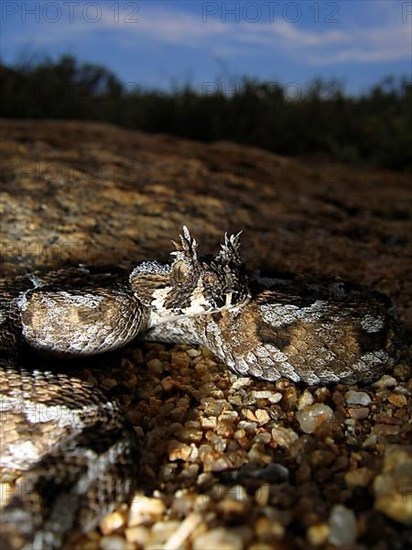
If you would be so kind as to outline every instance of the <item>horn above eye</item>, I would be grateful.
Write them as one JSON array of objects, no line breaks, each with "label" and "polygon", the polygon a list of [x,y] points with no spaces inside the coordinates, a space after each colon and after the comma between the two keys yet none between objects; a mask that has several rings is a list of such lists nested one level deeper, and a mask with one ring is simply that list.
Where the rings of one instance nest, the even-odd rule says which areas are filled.
[{"label": "horn above eye", "polygon": [[239,232],[239,233],[228,236],[225,232],[224,241],[221,245],[221,249],[215,258],[216,263],[223,262],[232,263],[239,266],[242,264],[240,253],[240,238],[242,231]]},{"label": "horn above eye", "polygon": [[180,243],[176,243],[176,242],[172,240],[172,243],[176,249],[175,251],[171,252],[171,255],[175,257],[178,260],[186,260],[192,262],[198,262],[197,250],[198,244],[195,238],[192,237],[187,226],[183,226],[183,230],[180,236]]}]

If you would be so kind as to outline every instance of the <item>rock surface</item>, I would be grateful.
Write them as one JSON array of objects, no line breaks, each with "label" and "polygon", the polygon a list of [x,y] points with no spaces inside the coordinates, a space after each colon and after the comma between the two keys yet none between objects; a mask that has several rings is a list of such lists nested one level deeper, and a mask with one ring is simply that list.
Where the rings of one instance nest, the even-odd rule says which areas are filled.
[{"label": "rock surface", "polygon": [[[321,547],[327,544],[355,544],[360,548],[406,548],[411,534],[408,517],[412,500],[408,443],[411,437],[411,349],[405,343],[400,365],[372,386],[303,387],[281,379],[275,384],[238,377],[226,371],[210,353],[187,346],[146,345],[126,348],[118,356],[98,358],[80,375],[119,396],[141,440],[141,484],[130,507],[124,505],[102,520],[99,530],[74,538],[67,547],[86,548],[247,548],[256,549]],[[223,142],[206,145],[165,136],[151,136],[106,125],[51,121],[3,121],[1,142],[2,156],[2,272],[9,274],[79,263],[131,265],[146,258],[168,259],[171,238],[175,238],[184,222],[192,229],[205,253],[214,249],[225,231],[244,230],[244,257],[248,267],[323,274],[366,283],[389,294],[398,308],[407,335],[412,333],[411,222],[409,177],[401,174],[353,169],[319,162],[310,164]],[[2,489],[8,494],[13,480],[6,475]]]}]

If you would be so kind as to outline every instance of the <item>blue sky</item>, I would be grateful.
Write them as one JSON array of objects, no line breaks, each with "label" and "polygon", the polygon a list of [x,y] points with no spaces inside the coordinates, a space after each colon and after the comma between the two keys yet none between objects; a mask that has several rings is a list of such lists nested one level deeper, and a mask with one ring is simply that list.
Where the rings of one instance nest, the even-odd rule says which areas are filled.
[{"label": "blue sky", "polygon": [[162,88],[188,83],[207,91],[219,86],[228,90],[245,75],[269,82],[283,82],[291,93],[317,75],[328,81],[334,78],[343,81],[348,92],[355,93],[365,90],[388,74],[403,75],[412,81],[412,1],[394,0],[277,1],[273,0],[224,2],[196,0],[90,1],[15,1],[1,0],[2,35],[1,42],[2,62],[11,63],[23,55],[49,55],[55,58],[64,53],[75,55],[79,60],[102,64],[111,70],[131,88],[135,86]]}]

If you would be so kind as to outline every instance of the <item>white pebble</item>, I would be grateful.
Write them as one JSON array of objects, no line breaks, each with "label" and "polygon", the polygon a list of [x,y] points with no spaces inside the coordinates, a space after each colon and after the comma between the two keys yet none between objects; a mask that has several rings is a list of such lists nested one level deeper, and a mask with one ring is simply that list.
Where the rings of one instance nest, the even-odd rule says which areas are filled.
[{"label": "white pebble", "polygon": [[382,389],[396,386],[397,384],[397,380],[393,377],[385,374],[378,380],[373,384],[373,387],[380,389]]},{"label": "white pebble", "polygon": [[339,546],[351,546],[355,543],[357,536],[357,529],[356,518],[354,512],[342,505],[335,505],[332,509],[329,519],[329,542],[334,545]]},{"label": "white pebble", "polygon": [[107,515],[101,520],[100,524],[100,528],[104,535],[108,535],[117,529],[123,526],[125,522],[124,516],[120,512],[116,511]]},{"label": "white pebble", "polygon": [[369,395],[365,392],[349,390],[345,394],[346,401],[348,405],[361,405],[366,406],[370,404],[371,403],[371,399]]},{"label": "white pebble", "polygon": [[271,433],[274,443],[284,448],[289,448],[293,442],[298,439],[298,435],[293,429],[280,426],[277,426],[271,430]]},{"label": "white pebble", "polygon": [[314,403],[314,398],[310,391],[306,390],[305,390],[299,398],[298,403],[298,409],[300,410],[305,408]]},{"label": "white pebble", "polygon": [[130,527],[151,522],[159,521],[165,510],[165,505],[160,499],[150,498],[143,495],[138,495],[133,499],[129,513],[129,527]]},{"label": "white pebble", "polygon": [[329,406],[320,403],[316,403],[298,411],[296,414],[297,419],[303,432],[309,434],[313,433],[319,426],[328,421],[333,417],[333,410]]},{"label": "white pebble", "polygon": [[251,385],[253,381],[250,377],[237,377],[234,381],[231,386],[232,391],[247,387]]},{"label": "white pebble", "polygon": [[255,401],[259,399],[266,399],[270,402],[272,403],[276,403],[278,402],[282,399],[283,395],[279,392],[274,392],[269,390],[263,391],[264,390],[258,391],[254,390],[250,392],[250,397],[252,401]]}]

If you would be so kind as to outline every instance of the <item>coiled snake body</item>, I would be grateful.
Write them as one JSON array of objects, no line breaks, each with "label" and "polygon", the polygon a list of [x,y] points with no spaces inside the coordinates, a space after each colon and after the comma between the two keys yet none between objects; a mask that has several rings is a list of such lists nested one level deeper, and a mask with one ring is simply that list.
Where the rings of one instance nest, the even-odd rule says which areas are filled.
[{"label": "coiled snake body", "polygon": [[0,295],[1,347],[0,375],[1,393],[1,466],[26,471],[10,501],[1,511],[0,540],[6,548],[56,548],[74,527],[85,531],[93,527],[101,516],[129,497],[136,483],[138,451],[134,431],[125,419],[120,405],[92,386],[63,372],[22,367],[19,355],[22,345],[43,353],[77,356],[96,354],[123,346],[137,336],[150,340],[201,344],[207,346],[231,369],[240,374],[271,380],[286,377],[296,382],[318,383],[370,381],[392,365],[395,359],[394,333],[395,325],[390,302],[384,295],[340,282],[329,282],[313,279],[259,277],[249,282],[245,275],[240,256],[240,234],[226,237],[216,257],[200,259],[197,254],[197,243],[185,226],[169,266],[150,261],[138,265],[126,280],[110,274],[95,275],[83,269],[49,273],[43,276],[20,277],[3,284]]}]

